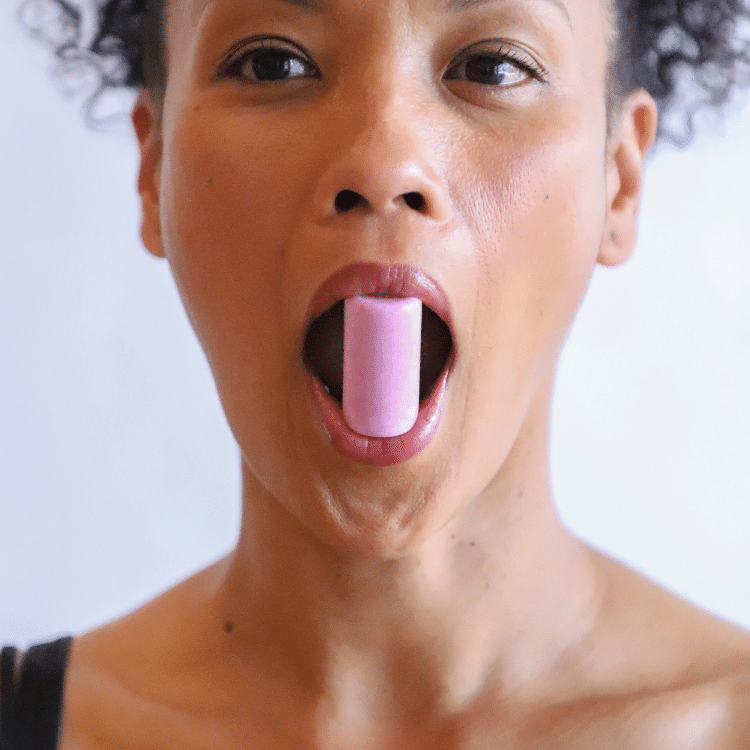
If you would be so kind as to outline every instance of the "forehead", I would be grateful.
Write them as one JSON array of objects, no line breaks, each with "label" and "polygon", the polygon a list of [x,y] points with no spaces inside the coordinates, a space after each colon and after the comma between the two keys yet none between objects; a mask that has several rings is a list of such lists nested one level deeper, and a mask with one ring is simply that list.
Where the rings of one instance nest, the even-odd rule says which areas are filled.
[{"label": "forehead", "polygon": [[358,16],[367,17],[376,14],[392,15],[399,10],[405,11],[411,16],[438,19],[459,18],[473,12],[511,7],[546,5],[562,16],[571,28],[581,17],[595,15],[599,17],[614,8],[614,0],[163,0],[167,7],[170,26],[195,27],[208,8],[217,2],[229,2],[240,9],[245,8],[250,12],[286,14],[292,12],[318,18],[328,16],[337,18]]},{"label": "forehead", "polygon": [[[348,3],[344,0],[260,0],[261,5],[272,6],[277,4],[290,6],[313,13],[330,13],[348,6],[352,9],[365,9],[369,2],[360,0]],[[499,0],[432,0],[416,2],[407,0],[406,5],[415,6],[427,6],[425,9],[440,13],[445,13],[465,11],[497,2]],[[376,0],[370,3],[371,7],[382,7],[388,4],[387,0]],[[197,0],[196,6],[204,8],[215,0]],[[559,0],[550,0],[556,4],[567,13],[564,3]]]}]

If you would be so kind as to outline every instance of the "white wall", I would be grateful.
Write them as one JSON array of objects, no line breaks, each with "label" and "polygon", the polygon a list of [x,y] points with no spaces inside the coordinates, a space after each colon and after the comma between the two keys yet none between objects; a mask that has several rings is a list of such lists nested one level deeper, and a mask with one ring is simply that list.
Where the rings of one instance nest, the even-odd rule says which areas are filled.
[{"label": "white wall", "polygon": [[[239,521],[239,461],[205,362],[183,314],[166,267],[143,252],[138,240],[134,140],[128,133],[97,135],[82,125],[78,100],[64,100],[49,77],[49,53],[25,39],[9,10],[0,14],[0,366],[0,641],[23,645],[60,634],[83,631],[130,609],[232,548]],[[702,136],[688,152],[665,147],[649,166],[639,249],[625,269],[598,271],[561,365],[555,417],[554,476],[561,512],[577,533],[709,609],[750,627],[750,199],[750,106],[726,119],[723,134]]]}]

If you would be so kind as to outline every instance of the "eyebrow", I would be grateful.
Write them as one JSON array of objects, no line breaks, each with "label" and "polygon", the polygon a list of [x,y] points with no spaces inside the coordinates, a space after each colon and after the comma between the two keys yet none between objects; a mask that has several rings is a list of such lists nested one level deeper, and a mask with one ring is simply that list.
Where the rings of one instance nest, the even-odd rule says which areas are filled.
[{"label": "eyebrow", "polygon": [[[446,9],[454,12],[458,12],[481,6],[494,1],[492,0],[446,0],[445,5]],[[572,21],[567,8],[561,0],[545,0],[562,11],[568,23],[572,28]],[[306,3],[310,0],[284,0],[285,2]]]},{"label": "eyebrow", "polygon": [[[446,0],[445,7],[448,11],[457,12],[467,10],[484,5],[495,0]],[[313,12],[320,12],[325,4],[325,0],[275,0],[301,9]],[[572,29],[572,22],[567,8],[561,0],[545,0],[553,5],[562,11],[569,25]]]},{"label": "eyebrow", "polygon": [[277,0],[279,1],[306,10],[317,12],[322,11],[322,3],[317,0]]}]

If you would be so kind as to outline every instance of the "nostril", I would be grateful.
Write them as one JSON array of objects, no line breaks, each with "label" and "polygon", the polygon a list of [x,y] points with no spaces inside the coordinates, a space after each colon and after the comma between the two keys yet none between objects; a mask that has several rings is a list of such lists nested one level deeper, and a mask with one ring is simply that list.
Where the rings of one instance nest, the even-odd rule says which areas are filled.
[{"label": "nostril", "polygon": [[[353,190],[345,189],[339,192],[335,199],[335,210],[339,213],[347,212],[354,208],[362,206],[367,207],[369,204],[365,197]],[[408,207],[418,212],[424,212],[426,208],[426,200],[422,194],[418,192],[409,192],[399,196]]]},{"label": "nostril", "polygon": [[403,195],[404,202],[411,208],[416,211],[420,212],[424,211],[426,203],[425,199],[421,193],[417,192],[410,192]]},{"label": "nostril", "polygon": [[335,202],[335,210],[340,213],[348,211],[362,204],[366,204],[367,202],[365,198],[358,193],[354,191],[346,189],[339,192],[336,197]]}]

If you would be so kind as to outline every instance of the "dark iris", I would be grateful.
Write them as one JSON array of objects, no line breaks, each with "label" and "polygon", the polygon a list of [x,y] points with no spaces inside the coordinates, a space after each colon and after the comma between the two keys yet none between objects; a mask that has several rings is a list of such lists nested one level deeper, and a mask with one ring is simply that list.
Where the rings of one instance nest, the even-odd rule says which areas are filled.
[{"label": "dark iris", "polygon": [[489,57],[485,57],[475,56],[465,63],[465,70],[466,78],[473,82],[491,85],[498,85],[502,83],[507,76],[507,61],[502,61]]},{"label": "dark iris", "polygon": [[256,79],[260,81],[271,81],[283,79],[295,75],[303,75],[306,71],[302,61],[285,51],[281,50],[259,50],[252,55],[252,70]]}]

